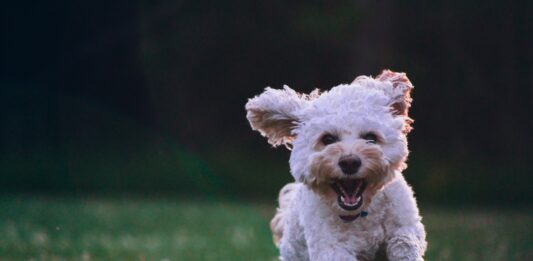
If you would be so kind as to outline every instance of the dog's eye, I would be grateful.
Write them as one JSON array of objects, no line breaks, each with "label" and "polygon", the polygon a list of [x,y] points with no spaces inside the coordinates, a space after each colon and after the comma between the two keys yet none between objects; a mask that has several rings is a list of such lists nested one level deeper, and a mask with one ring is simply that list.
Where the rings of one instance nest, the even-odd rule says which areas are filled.
[{"label": "dog's eye", "polygon": [[367,134],[363,134],[362,137],[365,140],[369,143],[371,143],[375,144],[378,140],[377,135],[373,133],[365,133]]},{"label": "dog's eye", "polygon": [[326,134],[322,136],[321,141],[324,145],[328,145],[334,143],[338,141],[338,137],[335,136],[330,134]]}]

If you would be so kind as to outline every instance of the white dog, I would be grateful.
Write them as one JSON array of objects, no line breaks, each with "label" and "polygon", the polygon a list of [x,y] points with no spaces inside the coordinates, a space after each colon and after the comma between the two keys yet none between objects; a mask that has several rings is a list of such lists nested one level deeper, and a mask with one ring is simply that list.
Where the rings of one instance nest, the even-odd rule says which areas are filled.
[{"label": "white dog", "polygon": [[425,232],[413,193],[402,174],[408,154],[406,134],[411,130],[412,119],[407,116],[411,101],[410,92],[413,87],[405,74],[385,70],[375,78],[364,76],[357,77],[351,84],[342,84],[322,93],[315,91],[307,95],[298,93],[286,86],[281,90],[266,88],[262,94],[248,101],[246,105],[247,117],[253,129],[259,131],[274,146],[283,144],[293,149],[290,158],[290,170],[296,182],[286,185],[280,192],[278,212],[271,222],[275,243],[279,246],[282,260],[372,260],[385,257],[389,260],[422,260],[426,247]]}]

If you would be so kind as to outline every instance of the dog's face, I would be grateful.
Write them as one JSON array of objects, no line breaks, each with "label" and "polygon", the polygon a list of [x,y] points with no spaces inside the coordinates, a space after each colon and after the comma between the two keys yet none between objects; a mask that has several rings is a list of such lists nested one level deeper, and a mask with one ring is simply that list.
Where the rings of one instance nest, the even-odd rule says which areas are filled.
[{"label": "dog's face", "polygon": [[287,87],[282,90],[266,89],[264,93],[250,100],[246,106],[248,112],[247,116],[253,128],[261,132],[274,146],[282,144],[292,144],[292,151],[290,159],[291,172],[296,180],[305,184],[313,191],[341,217],[347,221],[353,220],[370,202],[375,193],[392,180],[396,172],[405,168],[405,163],[408,153],[406,135],[409,131],[412,120],[407,116],[410,105],[410,92],[412,86],[405,74],[392,72],[387,70],[374,79],[369,77],[359,77],[350,85],[339,85],[324,93],[314,92],[308,95],[299,94]]}]

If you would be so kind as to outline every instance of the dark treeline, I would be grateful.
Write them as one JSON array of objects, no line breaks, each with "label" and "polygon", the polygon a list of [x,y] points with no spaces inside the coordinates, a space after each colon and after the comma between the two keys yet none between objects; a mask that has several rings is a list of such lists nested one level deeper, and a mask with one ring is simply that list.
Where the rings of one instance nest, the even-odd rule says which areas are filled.
[{"label": "dark treeline", "polygon": [[281,149],[271,150],[263,139],[250,129],[245,119],[244,103],[268,85],[280,89],[284,83],[303,93],[348,82],[358,75],[375,75],[385,68],[406,72],[415,86],[412,114],[415,129],[410,136],[411,156],[407,177],[423,200],[444,202],[527,203],[533,194],[532,180],[529,176],[533,169],[533,36],[532,22],[533,6],[531,1],[267,1],[161,1],[56,1],[28,4],[13,2],[4,4],[2,11],[0,133],[1,191],[52,192],[121,191],[149,192],[208,193],[272,198],[278,188],[290,179],[286,162],[288,153]]}]

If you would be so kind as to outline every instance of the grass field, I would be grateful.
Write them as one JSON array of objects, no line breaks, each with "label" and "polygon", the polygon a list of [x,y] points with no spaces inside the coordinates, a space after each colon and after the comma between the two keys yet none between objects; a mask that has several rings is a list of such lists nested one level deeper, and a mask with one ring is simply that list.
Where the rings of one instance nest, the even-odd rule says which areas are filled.
[{"label": "grass field", "polygon": [[[157,199],[95,198],[91,199],[46,197],[0,197],[0,260],[275,260],[277,251],[271,242],[268,221],[275,206],[260,204],[252,204],[215,200],[196,201],[172,199]],[[533,210],[487,210],[423,208],[424,220],[428,234],[429,247],[426,260],[533,260]]]}]

